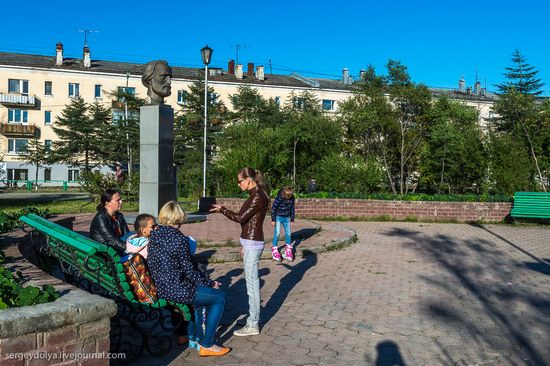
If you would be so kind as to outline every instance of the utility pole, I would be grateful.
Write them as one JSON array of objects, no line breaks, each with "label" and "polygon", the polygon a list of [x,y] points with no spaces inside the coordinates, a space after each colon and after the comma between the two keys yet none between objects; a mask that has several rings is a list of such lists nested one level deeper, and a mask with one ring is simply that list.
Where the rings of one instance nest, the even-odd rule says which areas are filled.
[{"label": "utility pole", "polygon": [[125,114],[126,134],[127,144],[128,166],[128,178],[130,178],[132,174],[132,160],[131,149],[129,139],[129,132],[128,111],[128,104],[127,100],[129,83],[130,72],[128,71],[127,70],[126,77],[126,86],[125,90],[126,96],[124,99],[125,109]]}]

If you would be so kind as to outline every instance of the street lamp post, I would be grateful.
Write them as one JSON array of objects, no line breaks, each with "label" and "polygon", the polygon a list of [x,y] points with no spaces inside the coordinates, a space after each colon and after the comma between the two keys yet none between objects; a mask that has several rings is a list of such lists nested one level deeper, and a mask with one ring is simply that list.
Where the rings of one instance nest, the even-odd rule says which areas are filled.
[{"label": "street lamp post", "polygon": [[203,63],[205,66],[205,83],[204,106],[204,139],[203,162],[203,188],[202,197],[206,197],[206,162],[207,140],[207,117],[208,95],[208,66],[211,60],[211,56],[214,51],[207,45],[201,49],[201,54]]}]

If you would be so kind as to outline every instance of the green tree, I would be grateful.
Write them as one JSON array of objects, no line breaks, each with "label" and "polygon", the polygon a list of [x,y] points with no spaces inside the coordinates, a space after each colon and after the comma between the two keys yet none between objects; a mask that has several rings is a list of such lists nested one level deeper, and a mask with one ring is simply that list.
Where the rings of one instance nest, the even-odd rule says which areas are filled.
[{"label": "green tree", "polygon": [[527,61],[526,57],[522,55],[520,51],[516,49],[512,56],[511,60],[514,66],[507,67],[504,75],[506,79],[503,83],[497,84],[497,88],[501,94],[506,92],[513,88],[522,94],[534,95],[536,96],[541,94],[544,83],[541,82],[541,79],[537,78],[538,70],[526,62]]},{"label": "green tree", "polygon": [[544,171],[544,166],[548,164],[548,158],[549,148],[547,144],[549,132],[548,131],[548,119],[546,109],[548,104],[538,102],[533,95],[521,93],[514,88],[511,88],[501,95],[494,105],[493,109],[496,115],[491,121],[491,126],[497,134],[504,134],[517,139],[523,143],[524,147],[531,159],[531,164],[534,168],[538,183],[543,191],[547,191],[548,176]]},{"label": "green tree", "polygon": [[[202,191],[204,143],[204,81],[196,81],[188,87],[186,101],[181,110],[177,112],[174,122],[174,161],[178,168],[178,182],[180,194],[187,196],[200,196]],[[213,87],[208,86],[208,99],[207,152],[207,169],[207,195],[215,190],[215,175],[212,167],[213,161],[213,155],[217,149],[218,136],[222,130],[227,112],[225,106],[218,98]]]},{"label": "green tree", "polygon": [[49,164],[51,162],[51,158],[50,153],[43,144],[36,138],[29,140],[23,151],[21,151],[19,156],[24,160],[27,165],[33,165],[36,167],[35,176],[35,181],[39,181],[38,180],[39,169],[45,165]]},{"label": "green tree", "polygon": [[[109,122],[108,115],[103,113],[102,108],[97,102],[92,107],[88,104],[80,97],[73,99],[70,104],[65,107],[53,128],[59,139],[54,144],[54,152],[55,160],[64,162],[73,166],[81,166],[88,172],[93,165],[100,163],[104,160],[105,155],[102,144],[97,142],[102,141],[102,131]],[[105,118],[103,121],[100,116]]]},{"label": "green tree", "polygon": [[516,191],[533,191],[535,188],[535,183],[532,177],[535,173],[528,154],[522,141],[510,135],[491,133],[490,141],[488,145],[490,154],[489,181],[490,189],[497,194],[512,194]]},{"label": "green tree", "polygon": [[382,166],[392,191],[401,194],[408,192],[415,179],[414,175],[418,170],[419,159],[422,144],[430,131],[430,121],[429,116],[431,97],[428,89],[424,86],[412,82],[405,66],[397,61],[389,60],[386,65],[387,71],[387,76],[377,75],[374,68],[370,65],[361,82],[356,87],[354,96],[342,105],[342,117],[340,121],[344,129],[345,140],[348,147],[368,160],[373,153]]},{"label": "green tree", "polygon": [[112,118],[112,124],[105,127],[103,134],[104,150],[106,155],[105,158],[107,162],[127,162],[129,177],[130,180],[133,173],[133,167],[139,162],[140,130],[140,107],[145,104],[145,99],[141,98],[121,87],[107,94],[114,100],[111,110]]},{"label": "green tree", "polygon": [[487,171],[487,156],[483,142],[483,135],[478,123],[478,112],[472,107],[466,106],[460,103],[441,96],[434,104],[432,109],[431,118],[434,124],[431,133],[423,147],[420,168],[422,182],[429,189],[434,186],[439,194],[446,190],[449,194],[454,193],[465,193],[467,189],[473,186],[481,187]]}]

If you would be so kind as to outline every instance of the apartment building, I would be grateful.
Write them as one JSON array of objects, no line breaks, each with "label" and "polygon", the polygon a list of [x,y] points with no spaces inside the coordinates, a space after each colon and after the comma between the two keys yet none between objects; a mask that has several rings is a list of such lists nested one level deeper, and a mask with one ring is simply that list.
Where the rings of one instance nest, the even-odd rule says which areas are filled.
[{"label": "apartment building", "polygon": [[[124,118],[124,109],[107,94],[122,87],[144,99],[147,91],[140,81],[144,64],[97,60],[92,59],[90,49],[84,46],[82,58],[71,58],[63,56],[63,45],[58,43],[52,55],[35,55],[0,52],[0,173],[0,179],[17,180],[35,179],[36,167],[23,162],[18,155],[30,139],[37,138],[48,149],[57,138],[52,128],[61,112],[72,98],[79,96],[88,102],[96,101],[112,109],[114,119]],[[242,85],[249,85],[257,89],[262,96],[283,103],[293,94],[298,94],[306,90],[314,93],[327,113],[337,113],[339,103],[350,97],[352,80],[347,69],[343,69],[341,80],[304,77],[296,74],[286,75],[266,73],[264,67],[248,63],[245,70],[243,65],[237,65],[229,59],[227,69],[209,68],[209,86],[214,88],[216,95],[227,107],[231,108],[230,95],[237,94],[237,88]],[[173,67],[172,94],[164,102],[172,106],[176,112],[185,105],[188,88],[195,80],[204,80],[204,69]],[[79,168],[60,164],[39,168],[38,178],[44,186],[64,184],[76,185],[79,178]],[[485,94],[458,90],[447,93],[477,108],[482,120],[489,115],[493,99]],[[104,172],[112,171],[113,167],[103,166],[99,167]],[[448,92],[434,89],[433,94]]]}]

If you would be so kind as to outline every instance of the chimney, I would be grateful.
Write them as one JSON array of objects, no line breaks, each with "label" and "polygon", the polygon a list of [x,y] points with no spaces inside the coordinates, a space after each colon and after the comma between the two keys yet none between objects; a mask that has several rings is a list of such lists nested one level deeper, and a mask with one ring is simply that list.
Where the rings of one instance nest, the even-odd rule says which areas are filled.
[{"label": "chimney", "polygon": [[256,73],[256,77],[257,79],[262,81],[265,80],[264,66],[258,66],[257,69]]},{"label": "chimney", "polygon": [[478,79],[478,81],[476,81],[474,85],[474,89],[473,93],[477,95],[480,93],[481,89],[481,83]]},{"label": "chimney", "polygon": [[463,75],[459,81],[459,86],[458,91],[462,93],[466,92],[465,91],[465,80]]},{"label": "chimney", "polygon": [[59,41],[56,45],[56,66],[61,66],[63,63],[63,44],[60,42]]},{"label": "chimney", "polygon": [[231,58],[228,62],[228,74],[230,75],[234,75],[235,73],[235,61],[232,59]]},{"label": "chimney", "polygon": [[349,70],[346,68],[345,67],[342,71],[342,82],[347,85],[349,82]]},{"label": "chimney", "polygon": [[247,74],[248,76],[252,76],[253,78],[254,74],[254,63],[250,63],[249,61],[248,65]]},{"label": "chimney", "polygon": [[89,68],[91,67],[91,64],[90,51],[89,47],[85,46],[83,49],[83,63],[84,67]]},{"label": "chimney", "polygon": [[235,74],[237,79],[242,80],[243,78],[243,65],[241,64],[237,64],[236,67]]}]

